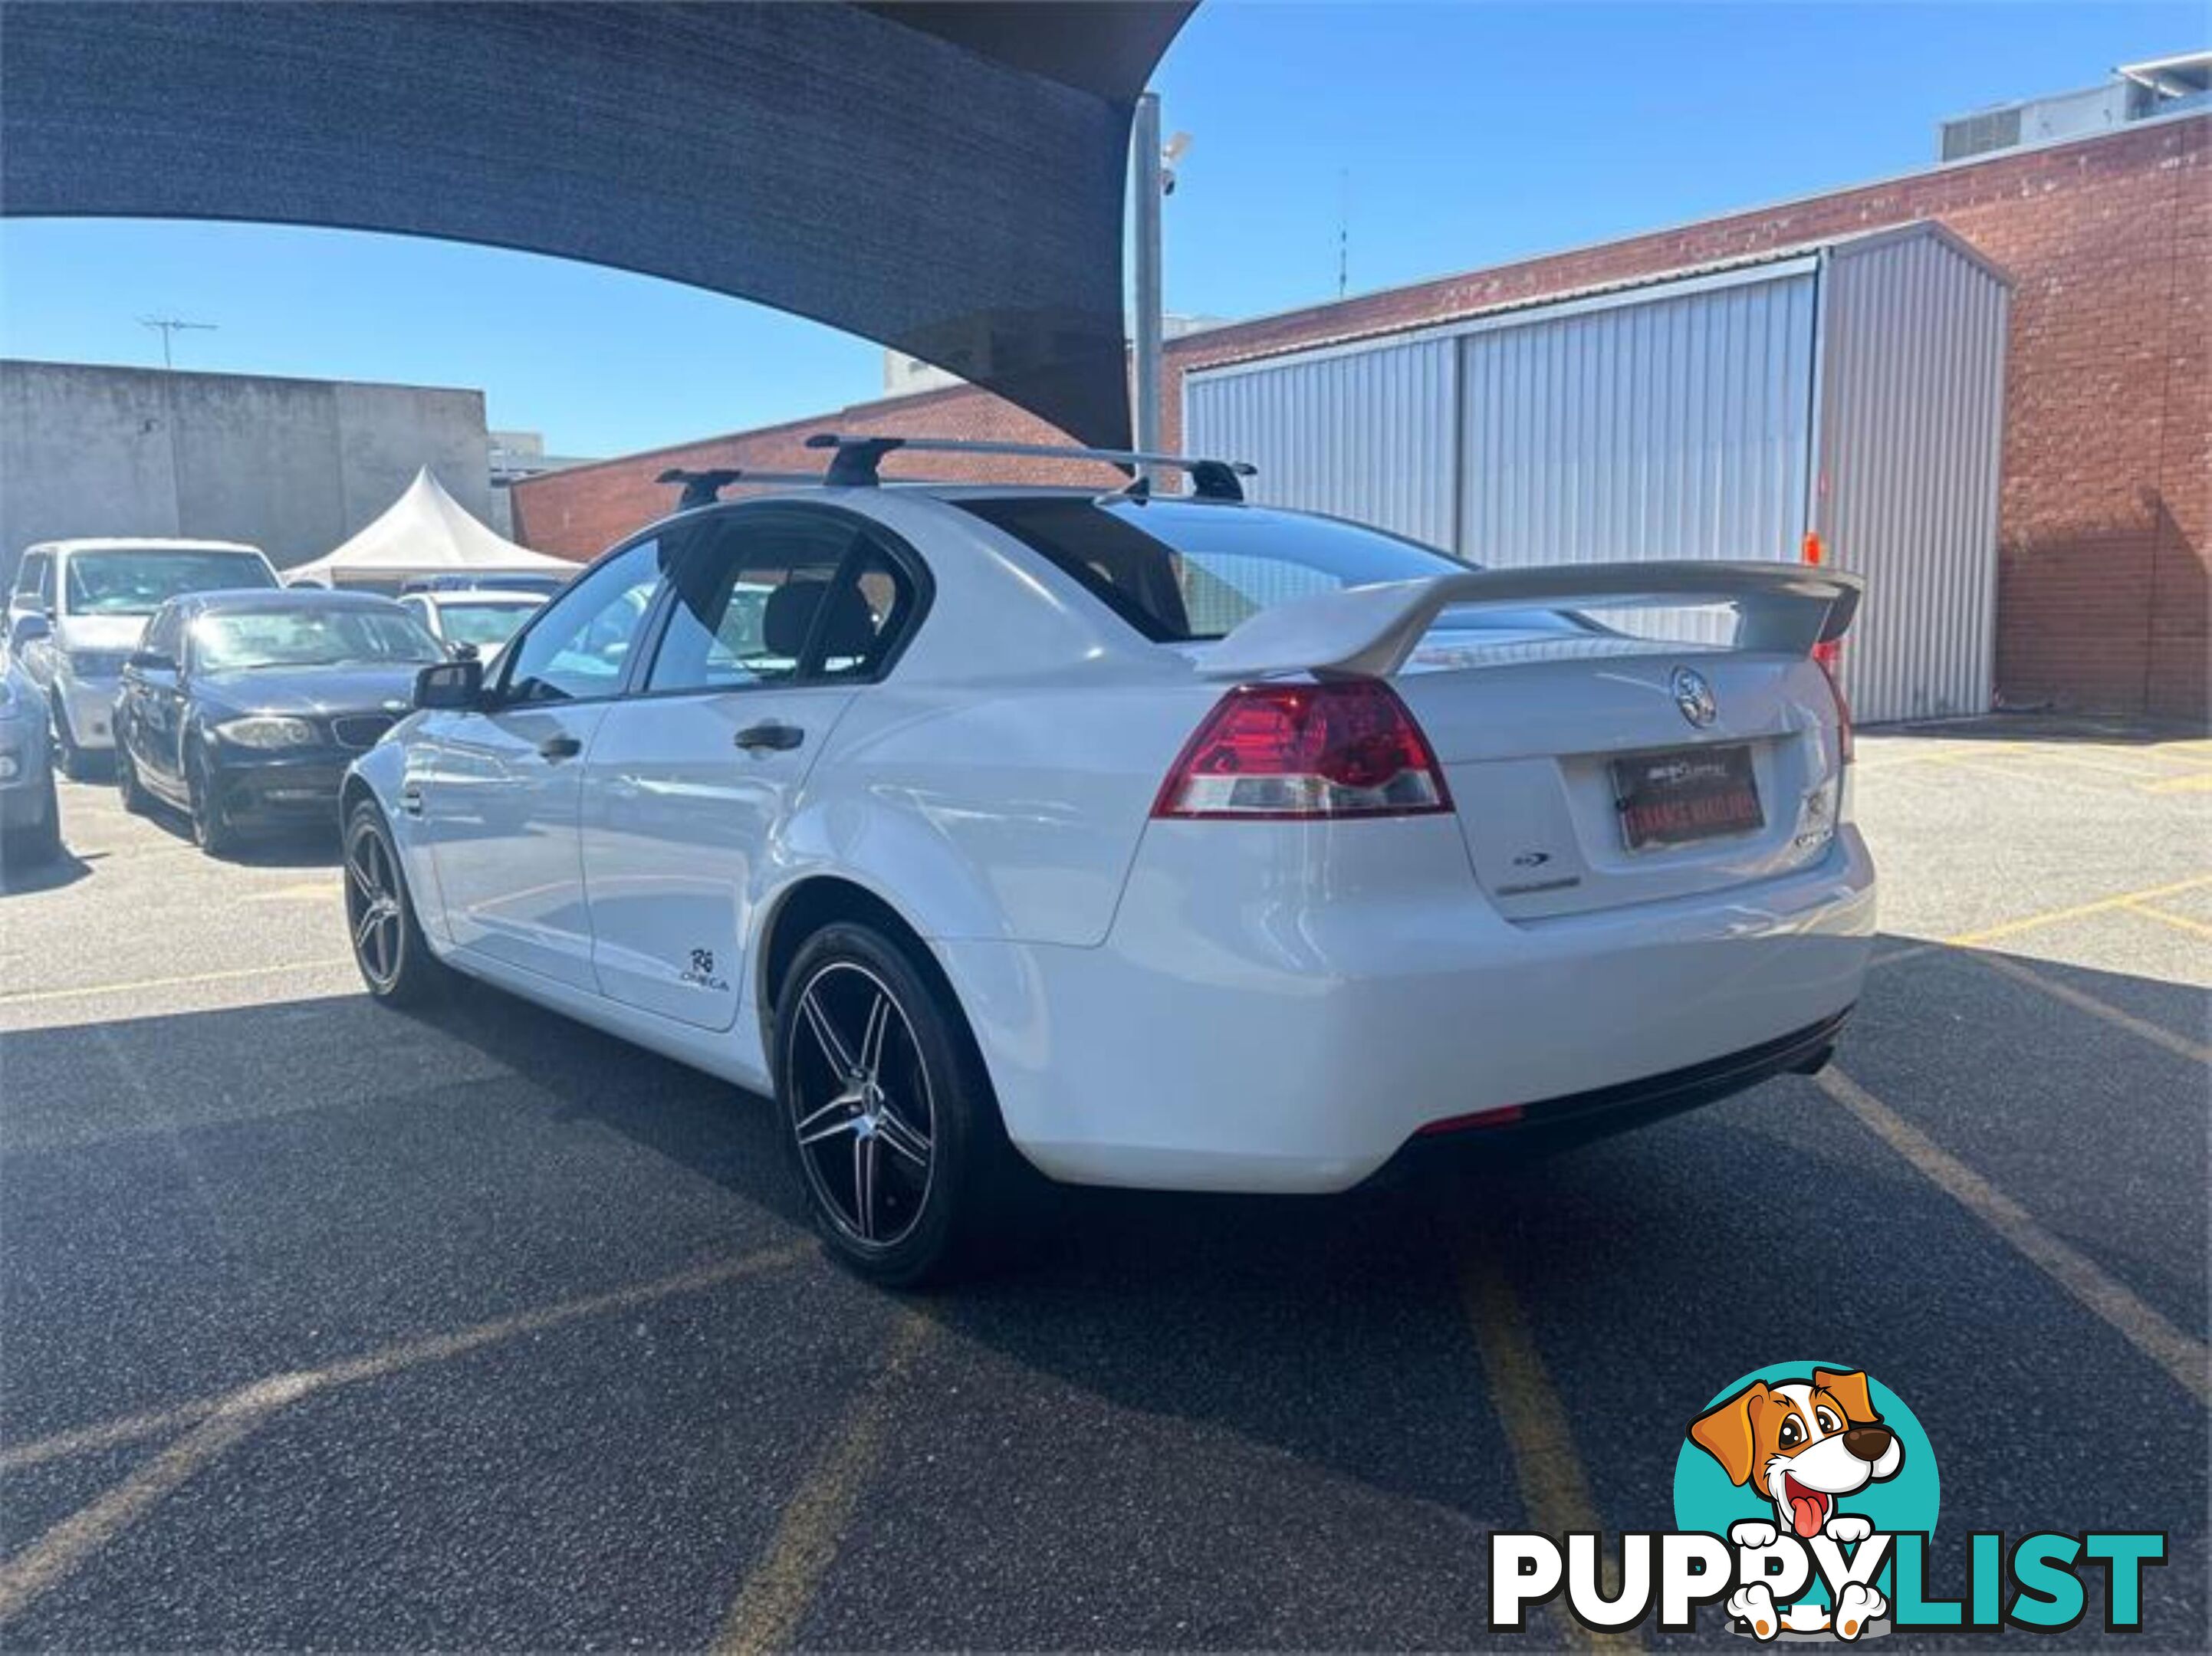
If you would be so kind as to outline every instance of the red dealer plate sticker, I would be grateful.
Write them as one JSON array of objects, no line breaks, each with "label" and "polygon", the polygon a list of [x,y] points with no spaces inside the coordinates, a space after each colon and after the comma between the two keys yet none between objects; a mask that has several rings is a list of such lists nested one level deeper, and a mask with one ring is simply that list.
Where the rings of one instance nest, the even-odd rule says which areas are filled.
[{"label": "red dealer plate sticker", "polygon": [[1611,773],[1625,842],[1631,850],[1691,842],[1755,830],[1764,824],[1749,748],[1741,744],[1674,749],[1611,761]]}]

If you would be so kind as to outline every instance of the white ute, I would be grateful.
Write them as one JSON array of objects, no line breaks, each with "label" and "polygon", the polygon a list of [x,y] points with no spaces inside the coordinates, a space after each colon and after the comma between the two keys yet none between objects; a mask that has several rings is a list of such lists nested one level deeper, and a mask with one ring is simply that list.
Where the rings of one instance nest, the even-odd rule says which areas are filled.
[{"label": "white ute", "polygon": [[[607,555],[532,617],[488,675],[472,661],[426,669],[414,714],[355,767],[345,790],[347,901],[362,974],[381,998],[416,999],[456,968],[775,1098],[821,1233],[854,1269],[901,1283],[943,1272],[992,1227],[1000,1194],[1028,1168],[1058,1180],[1183,1190],[1328,1192],[1358,1183],[1425,1136],[1480,1142],[1621,1125],[1823,1063],[1861,986],[1875,925],[1874,870],[1848,811],[1849,717],[1824,666],[1859,598],[1852,576],[1787,564],[1698,562],[1480,571],[1378,530],[1243,503],[1231,467],[1191,461],[1196,494],[874,483],[890,440],[835,440],[828,486],[678,512]],[[1731,642],[1673,642],[1601,624],[1605,612],[1698,605],[1733,613]]]}]

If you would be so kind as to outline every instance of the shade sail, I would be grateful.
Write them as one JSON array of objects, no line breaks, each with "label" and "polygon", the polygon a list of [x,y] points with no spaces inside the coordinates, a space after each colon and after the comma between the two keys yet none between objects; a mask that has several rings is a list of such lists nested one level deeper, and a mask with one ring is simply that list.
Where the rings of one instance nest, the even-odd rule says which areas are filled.
[{"label": "shade sail", "polygon": [[416,575],[482,573],[485,574],[538,573],[573,575],[580,566],[509,542],[483,524],[453,500],[428,468],[423,468],[392,506],[339,547],[321,558],[284,572],[288,584],[339,585],[349,579],[384,581]]},{"label": "shade sail", "polygon": [[1130,436],[1121,290],[1126,153],[1133,99],[1192,6],[1105,1],[1085,4],[11,4],[0,60],[0,209],[12,215],[203,217],[343,226],[508,246],[645,272],[752,300],[879,341],[981,384],[1086,442],[1123,447]]}]

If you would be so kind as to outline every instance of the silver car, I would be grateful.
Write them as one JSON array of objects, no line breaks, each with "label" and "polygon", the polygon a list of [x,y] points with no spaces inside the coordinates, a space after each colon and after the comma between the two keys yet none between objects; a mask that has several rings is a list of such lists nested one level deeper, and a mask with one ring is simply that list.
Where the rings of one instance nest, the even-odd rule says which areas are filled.
[{"label": "silver car", "polygon": [[155,610],[169,597],[200,591],[276,587],[277,577],[267,558],[255,547],[232,542],[131,537],[54,541],[26,549],[9,600],[7,645],[30,674],[49,713],[62,770],[74,779],[88,774],[113,746],[112,716],[122,670]]},{"label": "silver car", "polygon": [[45,703],[36,683],[11,652],[0,646],[0,870],[50,861],[60,850],[59,818]]}]

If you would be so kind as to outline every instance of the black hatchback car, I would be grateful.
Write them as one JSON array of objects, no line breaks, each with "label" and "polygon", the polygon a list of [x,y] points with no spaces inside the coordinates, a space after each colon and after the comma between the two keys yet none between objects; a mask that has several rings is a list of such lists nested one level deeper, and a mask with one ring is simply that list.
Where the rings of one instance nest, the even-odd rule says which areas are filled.
[{"label": "black hatchback car", "polygon": [[333,822],[346,767],[410,710],[415,676],[422,666],[447,658],[441,646],[393,600],[367,594],[298,588],[198,593],[171,600],[157,611],[124,670],[114,719],[117,780],[125,808],[141,812],[156,798],[188,811],[197,843],[220,854],[249,828]]}]

